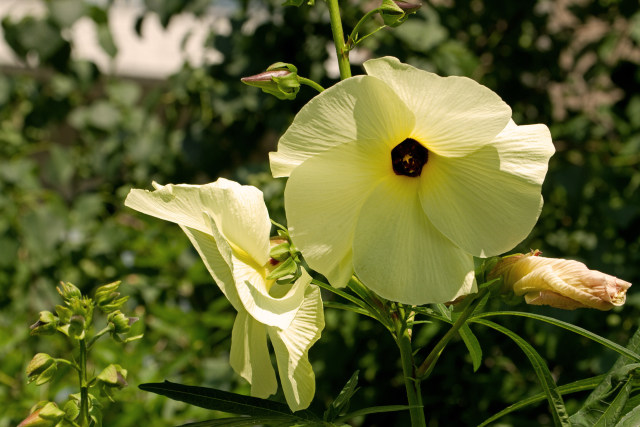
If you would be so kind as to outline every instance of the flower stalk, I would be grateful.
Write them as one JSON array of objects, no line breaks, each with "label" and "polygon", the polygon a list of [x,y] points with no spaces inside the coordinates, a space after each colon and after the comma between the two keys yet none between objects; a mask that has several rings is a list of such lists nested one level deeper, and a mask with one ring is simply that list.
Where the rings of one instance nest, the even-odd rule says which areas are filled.
[{"label": "flower stalk", "polygon": [[87,348],[85,338],[79,340],[80,356],[80,361],[79,365],[80,369],[78,373],[79,374],[80,392],[80,412],[78,420],[78,424],[83,427],[88,427],[90,418],[89,415],[89,399],[87,375]]},{"label": "flower stalk", "polygon": [[337,58],[339,66],[341,81],[351,77],[351,70],[349,60],[349,50],[345,42],[344,37],[342,24],[338,2],[338,0],[327,0],[330,16],[330,22],[332,30],[333,38],[336,49]]}]

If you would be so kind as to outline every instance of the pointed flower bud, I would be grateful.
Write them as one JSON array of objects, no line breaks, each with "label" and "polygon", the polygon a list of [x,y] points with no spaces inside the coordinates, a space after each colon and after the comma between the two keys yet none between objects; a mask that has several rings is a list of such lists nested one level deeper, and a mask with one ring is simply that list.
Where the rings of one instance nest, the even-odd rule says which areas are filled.
[{"label": "pointed flower bud", "polygon": [[382,4],[379,9],[379,12],[382,17],[385,24],[390,27],[396,27],[398,26],[408,19],[409,15],[415,13],[422,5],[419,3],[412,3],[403,1],[383,0]]},{"label": "pointed flower bud", "polygon": [[297,73],[297,69],[294,65],[280,62],[270,65],[265,72],[252,76],[242,78],[241,81],[248,85],[261,88],[263,92],[271,94],[282,100],[286,99],[291,100],[295,98],[300,88],[300,84]]},{"label": "pointed flower bud", "polygon": [[116,364],[111,364],[104,369],[97,377],[97,381],[99,389],[103,395],[109,398],[109,400],[113,401],[112,395],[113,389],[120,389],[128,385],[126,381],[127,370]]},{"label": "pointed flower bud", "polygon": [[67,283],[61,282],[59,287],[56,288],[58,292],[61,296],[65,302],[67,302],[75,298],[81,298],[82,296],[81,291],[74,285],[68,282]]},{"label": "pointed flower bud", "polygon": [[95,304],[105,313],[109,313],[118,309],[128,300],[128,296],[120,297],[120,293],[117,290],[121,282],[117,281],[100,287],[96,291],[94,297]]},{"label": "pointed flower bud", "polygon": [[57,365],[54,359],[46,353],[37,353],[32,359],[28,365],[26,371],[29,383],[35,382],[36,385],[41,385],[51,381],[57,370]]},{"label": "pointed flower bud", "polygon": [[53,427],[65,417],[65,412],[59,409],[55,403],[51,402],[46,402],[43,406],[35,410],[25,419],[17,427]]},{"label": "pointed flower bud", "polygon": [[118,310],[117,311],[110,313],[108,317],[108,324],[111,329],[112,333],[117,334],[122,334],[126,333],[130,331],[130,319],[126,317],[123,313]]},{"label": "pointed flower bud", "polygon": [[52,313],[48,311],[43,311],[39,313],[39,319],[37,322],[30,326],[30,335],[49,335],[54,333],[58,325],[58,318]]},{"label": "pointed flower bud", "polygon": [[505,289],[511,290],[518,296],[524,295],[526,302],[533,305],[545,305],[568,310],[579,308],[594,308],[600,310],[608,310],[614,307],[624,305],[626,298],[626,293],[631,284],[625,281],[598,271],[588,269],[585,264],[572,260],[539,257],[540,251],[533,251],[528,254],[517,254],[503,258],[490,273],[489,278],[501,276],[504,282]]}]

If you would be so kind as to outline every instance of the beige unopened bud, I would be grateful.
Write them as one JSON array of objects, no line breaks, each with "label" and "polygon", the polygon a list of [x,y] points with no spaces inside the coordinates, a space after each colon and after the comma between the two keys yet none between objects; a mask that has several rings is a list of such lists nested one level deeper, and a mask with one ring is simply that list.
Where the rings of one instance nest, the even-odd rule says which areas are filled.
[{"label": "beige unopened bud", "polygon": [[532,253],[515,255],[503,258],[490,273],[489,278],[502,276],[505,288],[511,290],[518,296],[524,296],[527,303],[534,305],[545,305],[568,310],[579,308],[592,308],[600,310],[608,310],[614,307],[623,305],[626,300],[626,293],[631,283],[601,272],[589,269],[585,264],[572,260],[538,257],[539,251],[533,251]]}]

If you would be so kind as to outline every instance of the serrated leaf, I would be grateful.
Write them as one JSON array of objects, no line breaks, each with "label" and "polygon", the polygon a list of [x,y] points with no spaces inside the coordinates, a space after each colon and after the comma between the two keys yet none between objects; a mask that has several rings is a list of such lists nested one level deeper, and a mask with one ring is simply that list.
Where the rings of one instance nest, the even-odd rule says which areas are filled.
[{"label": "serrated leaf", "polygon": [[510,337],[523,351],[529,360],[536,374],[548,400],[551,412],[556,426],[562,426],[571,427],[568,414],[565,407],[562,397],[544,359],[536,352],[534,348],[518,335],[507,328],[493,322],[483,319],[475,318],[470,320],[476,323],[479,323],[492,328]]},{"label": "serrated leaf", "polygon": [[285,417],[293,423],[299,422],[318,421],[318,417],[310,411],[305,410],[292,413],[286,404],[271,401],[210,388],[184,385],[166,381],[162,383],[149,383],[138,386],[142,390],[162,395],[174,400],[180,401],[203,408],[242,415],[258,417]]},{"label": "serrated leaf", "polygon": [[325,412],[323,418],[326,421],[334,421],[342,413],[348,409],[351,399],[358,389],[357,385],[359,372],[357,369],[352,375],[343,388]]},{"label": "serrated leaf", "polygon": [[474,373],[479,369],[482,359],[482,350],[479,342],[467,324],[465,324],[457,331],[465,344],[468,350],[472,360]]}]

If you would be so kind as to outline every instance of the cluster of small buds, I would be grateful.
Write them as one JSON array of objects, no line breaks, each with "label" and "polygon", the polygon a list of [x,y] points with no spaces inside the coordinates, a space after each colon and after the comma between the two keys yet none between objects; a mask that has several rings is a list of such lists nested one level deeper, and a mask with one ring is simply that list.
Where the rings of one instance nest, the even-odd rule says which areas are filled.
[{"label": "cluster of small buds", "polygon": [[[128,298],[117,292],[120,282],[114,282],[97,288],[94,298],[84,297],[79,289],[71,283],[62,283],[57,289],[65,305],[57,305],[54,313],[47,311],[40,311],[38,321],[29,327],[31,335],[49,335],[59,332],[70,338],[75,345],[80,347],[80,351],[86,353],[80,360],[86,360],[86,354],[97,339],[108,333],[117,342],[124,343],[141,338],[143,334],[132,336],[127,336],[131,331],[131,326],[139,319],[135,317],[127,317],[120,309]],[[77,425],[75,421],[80,412],[80,394],[70,396],[70,399],[61,410],[54,402],[42,402],[33,407],[30,415],[19,426],[52,426],[60,427]],[[37,353],[28,364],[26,371],[28,382],[38,385],[46,384],[54,378],[60,364],[71,366],[79,372],[86,372],[86,366],[81,366],[77,358],[69,360],[53,357],[45,353]],[[86,388],[96,386],[101,394],[113,402],[112,391],[126,386],[127,371],[117,364],[110,364],[105,368],[92,380],[87,383]],[[96,333],[92,332],[94,313],[96,307],[107,316],[107,326]],[[87,397],[89,399],[88,406],[92,412],[91,417],[95,422],[99,416],[100,403],[90,392]]]}]

